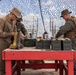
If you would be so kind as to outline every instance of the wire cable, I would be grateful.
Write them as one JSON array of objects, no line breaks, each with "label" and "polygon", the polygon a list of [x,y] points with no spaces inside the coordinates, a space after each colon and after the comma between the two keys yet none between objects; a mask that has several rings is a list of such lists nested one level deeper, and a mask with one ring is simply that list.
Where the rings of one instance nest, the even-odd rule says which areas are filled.
[{"label": "wire cable", "polygon": [[42,20],[43,25],[44,29],[45,33],[46,31],[44,23],[44,20],[41,7],[41,2],[42,1],[38,0],[39,4],[40,11]]}]

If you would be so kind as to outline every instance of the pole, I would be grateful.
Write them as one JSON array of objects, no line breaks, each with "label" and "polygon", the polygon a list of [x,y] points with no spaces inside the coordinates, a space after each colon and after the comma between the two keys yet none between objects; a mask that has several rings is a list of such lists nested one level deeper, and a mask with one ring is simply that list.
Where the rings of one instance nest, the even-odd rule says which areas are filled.
[{"label": "pole", "polygon": [[36,33],[36,37],[37,39],[38,31],[38,16],[37,19],[37,28]]}]

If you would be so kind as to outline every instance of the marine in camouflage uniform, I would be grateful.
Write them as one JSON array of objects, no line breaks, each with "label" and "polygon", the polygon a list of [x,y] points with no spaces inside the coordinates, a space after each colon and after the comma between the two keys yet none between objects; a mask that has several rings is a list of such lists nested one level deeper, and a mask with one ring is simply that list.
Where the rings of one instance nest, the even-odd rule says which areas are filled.
[{"label": "marine in camouflage uniform", "polygon": [[[27,33],[28,35],[26,28],[25,30],[24,24],[21,23],[22,19],[22,17],[16,20],[18,21],[16,23],[17,31],[20,30],[24,36],[26,36],[27,39]],[[24,45],[24,39],[22,37],[21,40],[20,40],[22,45]],[[15,61],[12,61],[12,66],[15,65]],[[25,63],[24,59],[22,62]],[[12,40],[13,42],[13,37]]]},{"label": "marine in camouflage uniform", "polygon": [[[61,14],[61,18],[62,16],[65,21],[65,25],[61,26],[59,31],[57,32],[56,37],[57,38],[61,36],[62,35],[64,35],[64,38],[68,38],[71,39],[72,43],[72,47],[75,51],[76,49],[76,17],[71,16],[70,13],[72,13],[68,11],[70,10],[66,9],[62,11]],[[74,64],[74,69],[76,72],[76,68]],[[76,60],[74,63],[76,64]]]},{"label": "marine in camouflage uniform", "polygon": [[[25,25],[20,22],[24,19],[21,18],[19,19],[18,19],[16,24],[17,30],[20,30],[20,33],[21,31],[25,38],[27,38],[28,37],[28,33],[24,26]],[[24,38],[22,36],[21,38],[21,42],[24,46]]]},{"label": "marine in camouflage uniform", "polygon": [[27,34],[27,30],[25,29],[24,24],[21,23],[22,19],[21,17],[19,20],[18,18],[16,25],[18,30],[19,29],[25,36]]},{"label": "marine in camouflage uniform", "polygon": [[[59,36],[64,35],[64,38],[68,38],[72,40],[76,38],[76,17],[71,16],[70,13],[72,12],[70,12],[66,9],[62,11],[61,16],[62,17],[65,19],[65,25],[61,26],[59,30],[56,35],[56,38],[61,37]],[[76,49],[76,45],[74,43],[72,48],[75,50]]]},{"label": "marine in camouflage uniform", "polygon": [[11,43],[11,37],[14,36],[14,28],[13,21],[16,21],[18,19],[16,18],[21,18],[21,12],[18,10],[20,9],[18,9],[15,7],[14,7],[7,16],[4,17],[0,19],[0,75],[5,75],[5,63],[2,59],[2,51],[7,48],[8,48]]}]

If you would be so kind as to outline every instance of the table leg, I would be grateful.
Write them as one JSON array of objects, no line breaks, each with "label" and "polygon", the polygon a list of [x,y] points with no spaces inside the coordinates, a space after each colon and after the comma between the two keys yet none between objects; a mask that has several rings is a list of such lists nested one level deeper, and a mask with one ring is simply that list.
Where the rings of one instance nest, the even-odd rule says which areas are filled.
[{"label": "table leg", "polygon": [[[67,69],[65,72],[65,75],[68,75]],[[68,61],[66,61],[66,66],[68,66]]]},{"label": "table leg", "polygon": [[[22,60],[22,64],[25,64],[25,60]],[[25,68],[22,68],[22,71],[25,71]]]},{"label": "table leg", "polygon": [[20,64],[21,61],[17,61],[17,75],[21,75],[21,71]]},{"label": "table leg", "polygon": [[69,62],[68,60],[68,75],[74,75],[74,63],[71,59]]},{"label": "table leg", "polygon": [[[55,64],[58,64],[58,60],[55,60]],[[58,71],[58,67],[54,70],[57,71]]]},{"label": "table leg", "polygon": [[5,63],[5,65],[6,75],[12,75],[12,65],[10,60],[6,60]]},{"label": "table leg", "polygon": [[63,61],[61,59],[59,62],[60,67],[59,65],[60,71],[60,75],[63,75]]}]

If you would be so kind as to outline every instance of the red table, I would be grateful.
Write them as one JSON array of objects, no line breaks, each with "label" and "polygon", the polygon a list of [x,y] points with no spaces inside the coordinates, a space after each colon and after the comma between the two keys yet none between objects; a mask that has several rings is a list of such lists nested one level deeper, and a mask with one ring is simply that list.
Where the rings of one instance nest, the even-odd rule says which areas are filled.
[{"label": "red table", "polygon": [[[55,69],[59,69],[59,71],[60,75],[63,75],[63,68],[65,70],[66,74],[67,75],[74,75],[74,71],[73,68],[74,70],[73,56],[73,52],[71,51],[46,51],[42,50],[42,51],[38,49],[31,49],[23,48],[25,49],[15,50],[17,49],[11,50],[12,49],[7,49],[2,52],[2,59],[5,60],[5,65],[6,63],[5,67],[6,71],[6,75],[12,75],[12,73],[16,70],[17,71],[17,75],[21,75],[21,67],[22,69],[31,68],[49,68],[52,69],[50,68]],[[60,62],[58,63],[48,63],[44,64],[46,63],[42,64],[22,64],[20,61],[22,60],[56,60]],[[16,60],[17,62],[16,66],[15,64],[14,67],[12,68],[11,64],[12,66],[11,62],[12,60]],[[67,61],[67,65],[66,66],[63,62],[63,60],[66,60]]]},{"label": "red table", "polygon": [[76,51],[74,51],[74,60],[76,60]]}]

